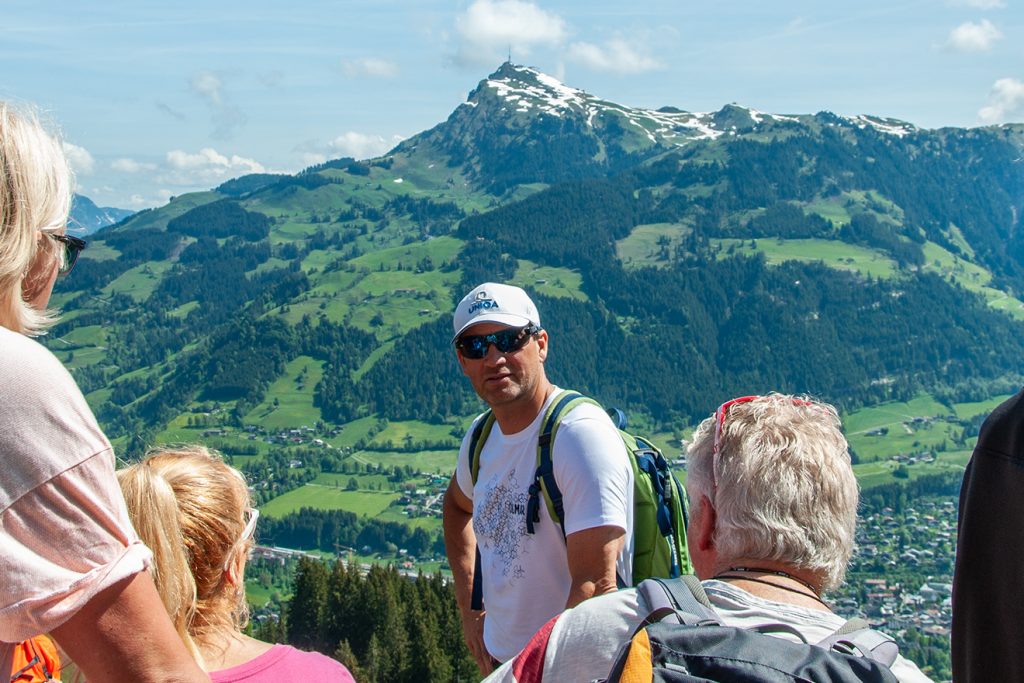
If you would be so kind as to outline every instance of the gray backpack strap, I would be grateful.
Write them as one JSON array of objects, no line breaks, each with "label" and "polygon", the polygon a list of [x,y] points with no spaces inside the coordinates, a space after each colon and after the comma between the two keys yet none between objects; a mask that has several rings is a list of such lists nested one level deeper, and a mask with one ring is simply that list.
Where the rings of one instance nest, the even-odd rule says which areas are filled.
[{"label": "gray backpack strap", "polygon": [[858,618],[854,618],[849,620],[831,635],[818,643],[819,646],[836,652],[858,656],[862,656],[889,667],[893,665],[899,653],[898,645],[891,637],[871,628],[865,620]]},{"label": "gray backpack strap", "polygon": [[654,622],[669,619],[677,623],[689,625],[706,624],[711,623],[719,626],[722,622],[711,606],[710,602],[699,580],[694,575],[684,575],[671,579],[653,578],[642,581],[637,587],[639,598],[646,607],[648,614],[640,628]]}]

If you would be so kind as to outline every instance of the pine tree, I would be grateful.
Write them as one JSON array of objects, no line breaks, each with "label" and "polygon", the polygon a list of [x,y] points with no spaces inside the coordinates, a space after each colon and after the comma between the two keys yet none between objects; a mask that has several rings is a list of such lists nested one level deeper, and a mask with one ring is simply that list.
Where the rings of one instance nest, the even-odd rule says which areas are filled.
[{"label": "pine tree", "polygon": [[287,643],[287,634],[284,620],[283,617],[278,619],[267,618],[255,624],[252,629],[252,635],[255,639],[270,643]]},{"label": "pine tree", "polygon": [[347,567],[343,562],[339,561],[335,563],[327,585],[327,598],[324,614],[324,633],[326,641],[330,643],[338,643],[345,641],[349,646],[358,636],[358,632],[365,629],[365,624],[361,622],[359,604],[360,578],[358,573],[359,569],[354,563]]},{"label": "pine tree", "polygon": [[362,660],[365,662],[365,671],[367,683],[388,683],[389,679],[385,677],[388,666],[388,649],[381,646],[380,641],[375,633],[370,636],[366,653]]},{"label": "pine tree", "polygon": [[324,562],[304,557],[299,560],[295,575],[293,596],[288,611],[288,641],[299,648],[325,650],[322,634],[323,611],[327,601],[327,569]]},{"label": "pine tree", "polygon": [[347,640],[342,640],[334,652],[333,658],[343,664],[349,671],[356,681],[369,681],[369,674],[361,668],[357,658]]},{"label": "pine tree", "polygon": [[[431,604],[427,602],[424,593],[426,581],[421,575],[415,585],[415,597],[407,604],[406,621],[405,625],[411,645],[410,651],[408,676],[404,679],[410,683],[426,682],[443,683],[452,680],[453,667],[451,662],[441,648],[437,617]],[[424,588],[419,587],[422,582]]]}]

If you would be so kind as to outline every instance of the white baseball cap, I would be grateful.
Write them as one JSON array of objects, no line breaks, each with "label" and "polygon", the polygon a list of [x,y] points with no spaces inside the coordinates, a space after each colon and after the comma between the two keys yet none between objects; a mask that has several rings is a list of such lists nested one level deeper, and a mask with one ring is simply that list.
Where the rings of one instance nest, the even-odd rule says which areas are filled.
[{"label": "white baseball cap", "polygon": [[531,324],[540,327],[539,313],[534,303],[523,289],[509,285],[494,283],[485,283],[476,287],[464,297],[456,307],[453,320],[454,335],[453,342],[470,326],[481,323],[495,323],[513,327],[524,327]]}]

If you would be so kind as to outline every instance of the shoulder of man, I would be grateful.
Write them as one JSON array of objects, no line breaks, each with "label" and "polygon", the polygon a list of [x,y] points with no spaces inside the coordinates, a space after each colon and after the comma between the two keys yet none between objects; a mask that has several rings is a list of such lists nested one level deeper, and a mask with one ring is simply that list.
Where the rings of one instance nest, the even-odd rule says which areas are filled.
[{"label": "shoulder of man", "polygon": [[595,439],[613,449],[625,449],[618,430],[600,405],[589,402],[582,402],[571,408],[567,413],[563,414],[557,429],[553,444],[553,448],[558,451],[573,447],[581,442],[586,442],[591,449],[595,444]]},{"label": "shoulder of man", "polygon": [[473,436],[474,432],[484,419],[492,412],[488,410],[476,416],[470,424],[463,437],[462,446],[466,447]]},{"label": "shoulder of man", "polygon": [[1019,460],[1024,459],[1024,389],[1017,394],[999,405],[984,422],[980,431],[975,453],[1000,456]]},{"label": "shoulder of man", "polygon": [[560,421],[562,426],[578,423],[584,423],[589,426],[597,426],[603,429],[605,428],[617,431],[610,418],[601,405],[591,400],[579,402],[568,411],[563,414]]}]

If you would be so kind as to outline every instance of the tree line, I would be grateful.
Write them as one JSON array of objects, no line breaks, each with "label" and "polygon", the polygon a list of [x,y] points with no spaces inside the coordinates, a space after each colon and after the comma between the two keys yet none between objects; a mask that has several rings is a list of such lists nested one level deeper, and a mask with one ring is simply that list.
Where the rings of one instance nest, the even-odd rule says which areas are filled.
[{"label": "tree line", "polygon": [[365,570],[339,561],[330,563],[306,557],[299,560],[293,580],[293,593],[283,623],[270,621],[258,626],[253,634],[271,642],[287,642],[297,647],[315,650],[334,657],[348,667],[358,681],[369,683],[451,683],[479,680],[477,669],[462,639],[461,620],[457,610],[451,585],[438,575],[408,577],[400,575],[394,567],[372,566]]}]

